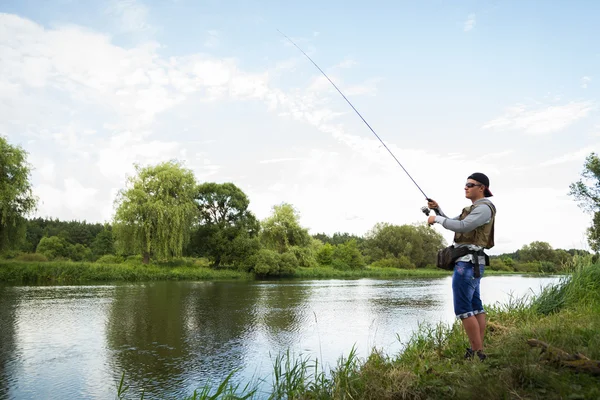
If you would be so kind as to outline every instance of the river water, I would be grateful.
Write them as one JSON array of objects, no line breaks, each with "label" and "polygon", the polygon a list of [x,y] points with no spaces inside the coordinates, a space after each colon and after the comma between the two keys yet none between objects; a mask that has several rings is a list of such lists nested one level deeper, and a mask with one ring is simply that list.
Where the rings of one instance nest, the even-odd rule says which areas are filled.
[{"label": "river water", "polygon": [[[77,286],[0,286],[0,399],[114,399],[122,372],[128,385],[128,398],[139,398],[143,390],[145,399],[183,397],[209,382],[216,386],[231,372],[236,370],[233,380],[240,383],[260,382],[261,390],[268,391],[274,357],[289,350],[294,357],[317,359],[327,368],[335,366],[340,356],[347,356],[354,345],[361,360],[375,347],[390,355],[398,354],[420,323],[453,323],[451,278],[379,280],[375,279],[247,282],[170,282]],[[543,286],[559,281],[555,277],[491,276],[482,279],[482,297],[485,305],[509,303],[510,299],[538,293]]]}]

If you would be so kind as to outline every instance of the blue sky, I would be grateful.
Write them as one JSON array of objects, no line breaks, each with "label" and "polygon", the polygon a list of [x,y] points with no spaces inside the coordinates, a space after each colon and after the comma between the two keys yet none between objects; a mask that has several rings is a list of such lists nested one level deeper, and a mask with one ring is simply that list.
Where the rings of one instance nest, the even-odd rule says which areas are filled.
[{"label": "blue sky", "polygon": [[[487,172],[498,209],[497,244],[492,253],[511,252],[537,239],[561,248],[586,248],[585,229],[591,221],[568,195],[568,185],[579,178],[586,155],[600,149],[599,83],[600,57],[598,17],[600,3],[592,1],[559,2],[479,1],[318,2],[232,1],[126,1],[22,0],[0,3],[0,132],[30,153],[34,187],[41,200],[38,215],[92,221],[110,221],[115,195],[133,171],[133,163],[152,164],[173,158],[182,159],[201,181],[234,182],[250,196],[252,210],[262,219],[268,216],[273,205],[288,201],[300,211],[302,223],[313,233],[351,232],[362,236],[378,222],[403,223],[423,222],[423,196],[348,105],[305,57],[277,33],[278,28],[295,40],[331,77],[388,145],[428,196],[438,200],[449,214],[456,215],[465,204],[462,184],[471,171]],[[450,241],[453,234],[435,226]]]}]

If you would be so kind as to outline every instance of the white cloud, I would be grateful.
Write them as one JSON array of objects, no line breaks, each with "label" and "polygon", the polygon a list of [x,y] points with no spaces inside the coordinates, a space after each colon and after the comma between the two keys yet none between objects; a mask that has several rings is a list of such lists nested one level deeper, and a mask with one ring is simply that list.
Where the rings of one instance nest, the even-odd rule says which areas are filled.
[{"label": "white cloud", "polygon": [[559,131],[585,117],[595,108],[595,104],[589,101],[579,101],[570,103],[560,106],[539,106],[535,108],[520,104],[513,107],[508,108],[503,116],[494,119],[483,125],[482,129],[492,129],[497,131],[518,130],[532,135],[545,134]]},{"label": "white cloud", "polygon": [[574,152],[567,153],[549,160],[543,162],[539,165],[543,167],[561,164],[573,161],[577,161],[583,164],[583,160],[585,160],[586,156],[600,147],[600,143],[595,146],[588,146]]},{"label": "white cloud", "polygon": [[585,76],[581,78],[581,86],[583,89],[587,89],[588,87],[589,81],[590,83],[592,79],[590,77],[586,76]]},{"label": "white cloud", "polygon": [[261,164],[268,164],[285,162],[294,161],[302,161],[305,159],[301,158],[277,158],[279,159],[274,159],[262,160],[258,162]]},{"label": "white cloud", "polygon": [[467,32],[473,29],[475,25],[476,21],[476,15],[473,13],[472,13],[468,15],[467,19],[464,24],[464,31]]}]

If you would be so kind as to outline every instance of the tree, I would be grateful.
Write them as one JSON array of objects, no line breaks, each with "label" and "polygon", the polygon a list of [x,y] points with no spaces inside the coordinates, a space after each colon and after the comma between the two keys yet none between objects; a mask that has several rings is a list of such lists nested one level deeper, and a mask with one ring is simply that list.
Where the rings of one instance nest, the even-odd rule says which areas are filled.
[{"label": "tree", "polygon": [[198,187],[195,197],[199,213],[197,228],[191,246],[193,252],[199,255],[207,255],[218,267],[221,263],[232,264],[238,264],[244,259],[250,256],[259,249],[259,243],[257,237],[259,229],[259,222],[249,209],[249,200],[245,193],[232,183],[204,183]]},{"label": "tree", "polygon": [[31,168],[27,161],[27,153],[21,148],[17,146],[11,146],[4,137],[0,136],[0,250],[16,247],[25,237],[25,217],[36,209],[37,199],[33,194],[30,179]]},{"label": "tree", "polygon": [[545,242],[538,241],[534,241],[528,245],[524,245],[519,251],[519,260],[523,262],[535,262],[539,261],[554,262],[556,261],[556,255],[554,250],[549,243]]},{"label": "tree", "polygon": [[117,208],[114,219],[113,233],[118,244],[123,252],[141,253],[143,262],[147,264],[152,256],[164,259],[181,256],[183,247],[188,241],[192,225],[198,214],[195,198],[197,185],[192,171],[183,168],[181,164],[175,161],[168,161],[155,166],[143,167],[136,164],[135,169],[138,175],[128,178],[128,187],[120,191],[116,200]]},{"label": "tree", "polygon": [[115,254],[114,247],[114,240],[112,231],[108,225],[102,230],[102,231],[98,233],[92,242],[91,246],[91,250],[94,256],[94,257],[98,258],[104,255],[111,254]]},{"label": "tree", "polygon": [[405,225],[399,226],[386,223],[379,223],[366,235],[367,239],[366,250],[371,262],[386,258],[399,258],[406,255],[415,265],[420,264],[424,261],[423,239],[414,226]]},{"label": "tree", "polygon": [[424,267],[428,265],[435,265],[437,260],[437,252],[447,246],[447,244],[443,236],[438,232],[436,230],[425,224],[419,224],[414,227],[422,239],[422,246],[424,254],[421,263],[416,263],[418,267]]},{"label": "tree", "polygon": [[591,248],[596,252],[600,252],[600,158],[596,153],[592,152],[586,159],[582,175],[582,179],[570,185],[570,190],[569,195],[574,196],[582,208],[593,215],[592,224],[587,230],[588,242]]},{"label": "tree", "polygon": [[54,259],[58,257],[68,258],[70,254],[69,243],[64,239],[57,236],[53,236],[49,237],[43,237],[40,241],[37,247],[36,252],[44,255],[50,260]]},{"label": "tree", "polygon": [[293,206],[287,203],[283,203],[273,207],[273,214],[262,222],[261,239],[265,246],[280,253],[284,253],[293,246],[306,247],[310,245],[311,239],[307,229],[300,226],[299,221],[299,215]]}]

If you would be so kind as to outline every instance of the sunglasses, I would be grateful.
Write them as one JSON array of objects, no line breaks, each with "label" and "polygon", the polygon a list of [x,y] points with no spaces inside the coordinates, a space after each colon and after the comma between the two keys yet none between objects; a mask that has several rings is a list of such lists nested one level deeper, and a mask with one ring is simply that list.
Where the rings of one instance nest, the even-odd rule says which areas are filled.
[{"label": "sunglasses", "polygon": [[469,182],[468,182],[464,185],[468,188],[471,188],[477,186],[482,186],[482,184],[477,184]]}]

